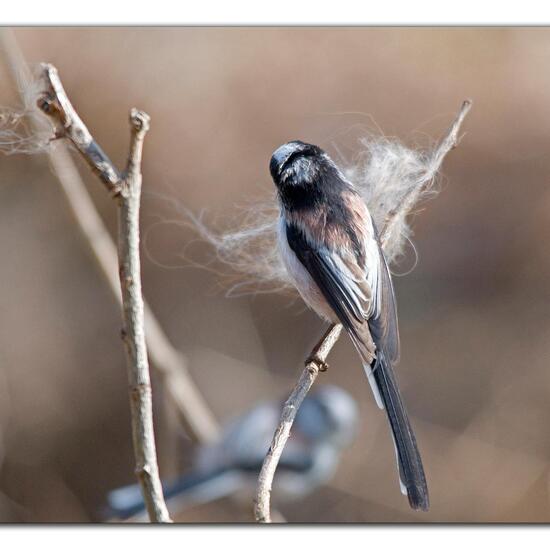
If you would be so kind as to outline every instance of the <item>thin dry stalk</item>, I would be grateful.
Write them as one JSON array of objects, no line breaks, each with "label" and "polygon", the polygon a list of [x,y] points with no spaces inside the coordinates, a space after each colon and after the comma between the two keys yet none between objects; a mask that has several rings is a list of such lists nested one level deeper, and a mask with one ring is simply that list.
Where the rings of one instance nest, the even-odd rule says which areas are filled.
[{"label": "thin dry stalk", "polygon": [[462,105],[455,119],[445,135],[433,152],[422,179],[422,184],[414,188],[404,197],[400,203],[387,217],[380,237],[383,245],[392,233],[395,226],[401,218],[405,217],[412,209],[427,186],[433,181],[440,169],[444,159],[448,153],[458,145],[459,141],[459,134],[461,126],[472,105],[472,100],[465,100]]},{"label": "thin dry stalk", "polygon": [[254,513],[256,521],[262,523],[271,523],[270,496],[274,475],[284,448],[289,437],[292,425],[303,400],[312,386],[321,370],[324,366],[329,353],[339,337],[342,329],[341,325],[337,324],[330,327],[313,350],[310,358],[306,361],[305,366],[297,383],[284,406],[279,424],[275,432],[272,442],[262,466],[258,481],[258,487],[256,496]]}]

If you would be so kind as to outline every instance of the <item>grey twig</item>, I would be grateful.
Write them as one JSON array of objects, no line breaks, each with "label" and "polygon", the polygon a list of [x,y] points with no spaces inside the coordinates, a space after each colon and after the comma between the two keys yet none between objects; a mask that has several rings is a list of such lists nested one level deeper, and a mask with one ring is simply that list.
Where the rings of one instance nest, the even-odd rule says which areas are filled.
[{"label": "grey twig", "polygon": [[141,287],[139,240],[139,216],[142,180],[141,171],[141,161],[144,138],[149,128],[149,116],[133,108],[130,115],[131,133],[130,150],[126,172],[118,187],[119,219],[119,234],[118,238],[120,286],[122,290],[123,318],[124,322],[122,333],[128,359],[128,376],[130,392],[133,443],[136,462],[136,474],[140,482],[147,510],[151,521],[160,522],[169,522],[170,518],[164,501],[157,462],[152,411],[152,396],[147,351],[145,338],[144,309]]},{"label": "grey twig", "polygon": [[[161,376],[168,398],[178,414],[180,420],[193,440],[199,443],[208,443],[218,438],[219,428],[215,418],[189,374],[184,356],[173,347],[151,309],[145,301],[145,336],[151,365]],[[71,155],[64,143],[57,143],[55,147],[48,147],[47,153],[52,170],[62,188],[75,221],[91,250],[115,300],[122,306],[121,290],[117,274],[117,249],[94,204]],[[102,180],[110,191],[118,184],[120,176],[104,153],[89,158],[85,153],[94,141],[70,103],[64,106],[73,117],[60,123],[64,126],[66,123],[81,146],[79,150],[87,161],[92,163],[93,169],[99,171]],[[11,29],[3,28],[0,32],[0,42],[15,84],[21,82],[22,91],[31,83],[31,74]],[[38,131],[41,121],[34,117],[30,120]],[[81,125],[73,124],[77,119]],[[79,134],[78,128],[84,132]],[[96,150],[102,150],[96,145]]]},{"label": "grey twig", "polygon": [[[254,513],[256,521],[262,523],[268,523],[272,521],[270,511],[270,497],[275,473],[281,456],[289,436],[294,419],[303,400],[315,381],[320,371],[325,367],[324,363],[329,353],[339,337],[342,329],[342,325],[332,325],[324,335],[314,349],[291,394],[284,406],[279,424],[272,439],[271,445],[264,460],[259,477],[254,503]],[[436,175],[447,153],[457,145],[460,127],[472,104],[471,100],[465,100],[454,122],[431,156],[428,168],[416,187],[402,200],[399,206],[388,217],[381,233],[381,240],[383,249],[397,221],[408,214],[422,192]]]},{"label": "grey twig", "polygon": [[330,327],[315,347],[310,357],[307,361],[299,379],[283,408],[280,422],[276,430],[270,447],[262,466],[259,476],[257,490],[254,505],[254,514],[257,522],[266,523],[271,523],[270,498],[274,475],[284,448],[289,437],[291,428],[298,410],[303,400],[319,374],[323,369],[329,353],[339,337],[342,329],[341,325],[337,324]]},{"label": "grey twig", "polygon": [[122,183],[122,178],[110,160],[90,134],[70,102],[64,90],[55,67],[49,64],[44,64],[45,81],[48,88],[38,101],[38,106],[44,113],[57,119],[60,125],[56,137],[67,137],[75,146],[92,169],[104,183],[109,191],[116,192]]},{"label": "grey twig", "polygon": [[443,138],[431,154],[427,167],[425,172],[419,180],[418,185],[411,190],[402,200],[396,209],[390,212],[385,222],[380,238],[383,245],[388,241],[399,220],[408,215],[408,214],[417,201],[421,194],[435,177],[439,170],[445,157],[452,149],[456,147],[459,141],[459,132],[462,124],[472,105],[472,100],[465,100],[462,105],[454,121]]},{"label": "grey twig", "polygon": [[99,175],[109,190],[116,197],[119,209],[118,257],[120,284],[122,293],[123,325],[122,334],[127,354],[132,430],[137,475],[150,520],[154,522],[171,522],[164,500],[158,469],[154,435],[150,378],[145,335],[144,307],[141,289],[139,242],[139,213],[141,194],[141,161],[144,138],[149,128],[149,117],[145,113],[133,109],[130,115],[131,137],[127,169],[124,174],[119,174],[113,164],[98,146],[73,108],[64,90],[56,69],[51,64],[43,64],[43,77],[46,88],[44,95],[38,100],[39,107],[59,124],[56,135],[70,140]]}]

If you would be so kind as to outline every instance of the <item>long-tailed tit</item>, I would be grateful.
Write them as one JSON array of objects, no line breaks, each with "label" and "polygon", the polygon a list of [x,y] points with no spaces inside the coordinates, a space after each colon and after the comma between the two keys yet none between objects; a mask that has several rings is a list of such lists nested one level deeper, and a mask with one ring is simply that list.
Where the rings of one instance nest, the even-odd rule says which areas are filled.
[{"label": "long-tailed tit", "polygon": [[[204,503],[232,494],[251,503],[260,469],[275,430],[280,420],[283,402],[270,402],[260,404],[232,422],[225,428],[219,442],[199,448],[192,471],[171,482],[163,483],[165,499],[172,513],[180,512],[187,507]],[[343,449],[351,443],[357,430],[358,411],[355,401],[347,392],[335,386],[325,384],[305,398],[296,416],[292,431],[279,463],[273,487],[274,500],[278,502],[304,496],[330,480],[340,459]],[[107,517],[123,519],[144,515],[144,505],[139,485],[133,485],[117,489],[109,493]]]},{"label": "long-tailed tit", "polygon": [[305,302],[320,316],[328,321],[341,323],[349,335],[361,358],[378,406],[386,410],[395,443],[401,489],[414,509],[429,510],[428,490],[421,460],[414,434],[401,398],[392,366],[397,363],[399,356],[399,338],[396,306],[392,281],[375,226],[364,201],[326,153],[317,146],[292,140],[278,148],[271,158],[270,171],[278,192],[280,206],[279,245],[283,260],[294,284]]}]

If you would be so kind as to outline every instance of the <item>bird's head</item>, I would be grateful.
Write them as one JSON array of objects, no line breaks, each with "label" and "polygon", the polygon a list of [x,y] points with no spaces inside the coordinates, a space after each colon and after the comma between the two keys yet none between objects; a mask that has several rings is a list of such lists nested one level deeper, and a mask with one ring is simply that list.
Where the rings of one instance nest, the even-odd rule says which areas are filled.
[{"label": "bird's head", "polygon": [[288,142],[281,146],[273,153],[270,163],[270,171],[280,197],[284,205],[290,209],[310,206],[326,199],[329,194],[337,192],[350,185],[328,155],[320,147],[297,140]]},{"label": "bird's head", "polygon": [[330,441],[338,447],[342,448],[350,444],[356,434],[359,414],[357,405],[351,395],[344,390],[334,385],[324,385],[304,400],[296,418],[297,428],[312,441]]},{"label": "bird's head", "polygon": [[322,149],[315,145],[296,140],[286,143],[281,146],[273,153],[270,163],[270,171],[275,184],[280,189],[289,186],[298,186],[306,184],[311,184],[318,176],[323,164],[328,158]]}]

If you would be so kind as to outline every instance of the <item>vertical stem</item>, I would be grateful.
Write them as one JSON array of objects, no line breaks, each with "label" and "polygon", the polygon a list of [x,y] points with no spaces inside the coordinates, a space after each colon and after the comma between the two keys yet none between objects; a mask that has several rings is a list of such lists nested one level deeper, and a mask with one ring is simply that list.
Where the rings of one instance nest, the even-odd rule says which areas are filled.
[{"label": "vertical stem", "polygon": [[144,137],[149,127],[149,116],[133,109],[130,118],[132,129],[132,134],[127,173],[122,183],[118,198],[119,206],[119,237],[118,241],[119,261],[119,273],[122,293],[123,311],[123,326],[122,333],[128,361],[128,372],[133,440],[137,474],[149,516],[152,522],[171,522],[164,500],[157,464],[152,411],[152,394],[144,328],[144,305],[142,296],[141,283],[139,243],[139,220],[141,189],[142,180],[140,166]]}]

